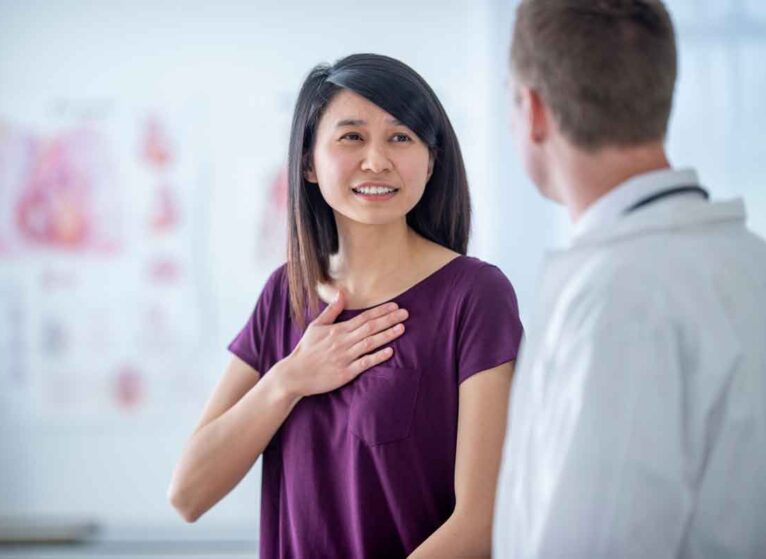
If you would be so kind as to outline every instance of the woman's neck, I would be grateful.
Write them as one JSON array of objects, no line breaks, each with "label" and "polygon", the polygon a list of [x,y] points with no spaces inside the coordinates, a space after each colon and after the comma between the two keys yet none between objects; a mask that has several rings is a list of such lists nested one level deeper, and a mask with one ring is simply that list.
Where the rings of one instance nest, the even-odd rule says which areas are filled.
[{"label": "woman's neck", "polygon": [[[405,220],[382,225],[369,225],[354,223],[341,219],[336,219],[338,229],[339,251],[330,259],[330,275],[335,289],[341,287],[346,291],[350,308],[363,307],[386,299],[407,288],[407,282],[411,280],[414,265],[423,249],[424,240],[408,227]],[[325,295],[320,287],[320,295]]]}]

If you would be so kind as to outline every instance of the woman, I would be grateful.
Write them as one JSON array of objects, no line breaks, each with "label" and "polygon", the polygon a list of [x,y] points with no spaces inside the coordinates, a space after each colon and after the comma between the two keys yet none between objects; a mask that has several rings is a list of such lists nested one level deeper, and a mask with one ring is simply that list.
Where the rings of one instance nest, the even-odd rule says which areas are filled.
[{"label": "woman", "polygon": [[304,82],[295,109],[289,152],[289,262],[271,275],[246,326],[228,348],[234,354],[176,468],[170,492],[172,503],[187,520],[194,521],[240,482],[260,454],[264,455],[260,539],[261,558],[444,557],[489,555],[494,497],[513,365],[522,331],[512,286],[497,268],[466,255],[471,209],[464,167],[455,133],[437,97],[421,77],[403,63],[384,56],[363,54],[315,68]]}]

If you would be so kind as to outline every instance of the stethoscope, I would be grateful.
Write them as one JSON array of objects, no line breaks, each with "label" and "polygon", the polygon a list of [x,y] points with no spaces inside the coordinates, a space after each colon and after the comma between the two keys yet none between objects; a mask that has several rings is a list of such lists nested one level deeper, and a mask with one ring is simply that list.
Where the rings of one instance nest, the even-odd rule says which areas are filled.
[{"label": "stethoscope", "polygon": [[709,198],[709,192],[705,189],[698,186],[682,186],[661,191],[640,200],[625,210],[624,213],[627,214],[631,213],[641,208],[656,202],[664,198],[692,192],[701,194],[707,201]]}]

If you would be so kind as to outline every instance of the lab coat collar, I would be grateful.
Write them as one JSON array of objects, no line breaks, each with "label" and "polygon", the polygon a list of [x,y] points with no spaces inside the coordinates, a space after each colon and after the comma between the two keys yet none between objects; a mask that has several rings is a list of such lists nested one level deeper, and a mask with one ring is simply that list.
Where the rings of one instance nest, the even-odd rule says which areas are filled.
[{"label": "lab coat collar", "polygon": [[692,170],[664,170],[633,177],[610,192],[591,206],[577,223],[570,248],[591,246],[652,233],[676,231],[686,228],[725,223],[745,223],[746,215],[744,204],[741,198],[723,202],[709,202],[696,193],[686,194],[667,198],[628,214],[624,212],[638,201],[659,191],[680,186],[698,186],[697,174]]},{"label": "lab coat collar", "polygon": [[[631,177],[608,192],[598,199],[589,207],[585,211],[575,223],[573,231],[574,237],[582,236],[595,229],[599,229],[617,222],[628,208],[643,199],[661,191],[680,186],[699,186],[699,180],[696,172],[692,169],[660,169]],[[697,193],[690,196],[699,196]]]},{"label": "lab coat collar", "polygon": [[679,232],[685,229],[726,224],[740,224],[744,226],[746,219],[745,207],[741,198],[722,202],[708,202],[699,197],[679,196],[678,200],[670,201],[644,208],[632,214],[625,215],[611,226],[592,230],[573,239],[571,248],[594,246],[649,234]]}]

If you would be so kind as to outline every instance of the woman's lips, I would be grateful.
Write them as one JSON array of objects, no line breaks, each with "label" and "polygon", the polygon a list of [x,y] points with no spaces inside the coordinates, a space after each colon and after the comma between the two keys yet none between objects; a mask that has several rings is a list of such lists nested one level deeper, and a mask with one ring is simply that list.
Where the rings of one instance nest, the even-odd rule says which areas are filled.
[{"label": "woman's lips", "polygon": [[384,201],[392,198],[398,193],[399,189],[388,185],[372,184],[363,184],[352,188],[352,190],[357,197],[371,201]]}]

